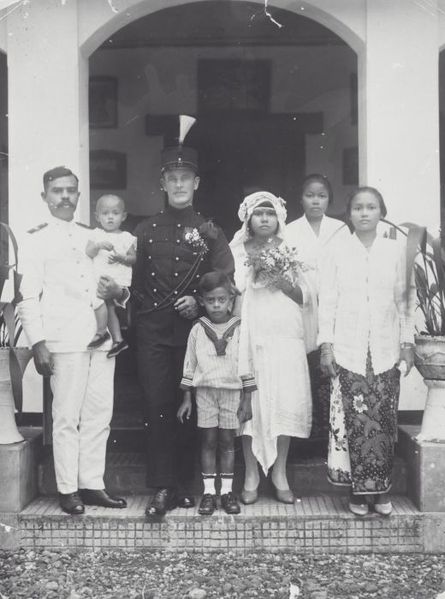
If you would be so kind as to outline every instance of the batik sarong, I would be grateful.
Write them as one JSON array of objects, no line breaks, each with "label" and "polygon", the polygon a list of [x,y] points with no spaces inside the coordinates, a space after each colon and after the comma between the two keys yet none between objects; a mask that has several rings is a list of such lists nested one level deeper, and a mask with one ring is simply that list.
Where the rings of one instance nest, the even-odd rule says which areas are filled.
[{"label": "batik sarong", "polygon": [[324,450],[328,444],[330,409],[330,378],[322,375],[320,367],[320,350],[315,350],[307,355],[311,383],[312,399],[312,428],[310,438],[322,442]]},{"label": "batik sarong", "polygon": [[328,477],[333,484],[342,485],[351,485],[353,494],[378,494],[387,492],[391,488],[391,483],[395,443],[397,439],[397,415],[400,385],[400,371],[395,367],[376,376],[373,371],[370,354],[368,354],[366,377],[340,367],[338,377],[331,382],[331,396],[328,459]]}]

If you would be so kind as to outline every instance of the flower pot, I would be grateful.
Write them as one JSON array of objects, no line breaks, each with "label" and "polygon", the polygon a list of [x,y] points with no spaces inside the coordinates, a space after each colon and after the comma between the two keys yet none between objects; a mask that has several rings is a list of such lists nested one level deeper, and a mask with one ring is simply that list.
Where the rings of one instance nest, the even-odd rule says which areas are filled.
[{"label": "flower pot", "polygon": [[[7,347],[1,347],[0,350],[0,445],[20,442],[24,440],[17,428],[15,417],[15,406],[12,389],[10,370],[10,356],[11,348]],[[24,371],[26,364],[29,360],[29,349],[21,348],[15,350],[22,373]]]},{"label": "flower pot", "polygon": [[418,439],[426,441],[441,441],[445,442],[445,337],[441,336],[435,337],[424,335],[417,335],[415,341],[415,354],[414,358],[415,366],[423,377],[428,390],[424,411],[421,430]]}]

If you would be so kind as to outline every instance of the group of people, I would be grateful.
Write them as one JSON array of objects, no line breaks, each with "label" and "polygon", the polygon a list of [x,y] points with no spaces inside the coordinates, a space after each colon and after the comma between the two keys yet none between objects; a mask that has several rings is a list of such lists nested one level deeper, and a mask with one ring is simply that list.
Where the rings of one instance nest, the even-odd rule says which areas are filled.
[{"label": "group of people", "polygon": [[[116,306],[124,307],[131,296],[135,330],[138,374],[144,397],[148,487],[155,489],[146,508],[147,517],[162,516],[171,509],[196,505],[192,491],[200,438],[200,460],[204,490],[197,511],[208,516],[217,509],[217,489],[222,507],[228,514],[239,514],[241,505],[257,502],[261,470],[270,477],[277,501],[292,504],[295,499],[285,471],[291,437],[308,438],[311,432],[313,401],[330,405],[328,476],[333,483],[351,486],[349,508],[362,517],[371,507],[385,516],[393,510],[389,497],[397,418],[400,372],[408,373],[413,363],[413,287],[406,272],[404,244],[381,235],[378,224],[387,211],[381,194],[371,186],[355,189],[346,205],[347,224],[324,215],[333,198],[330,182],[320,174],[306,176],[300,193],[304,216],[286,225],[286,203],[269,191],[257,191],[244,198],[239,209],[240,229],[229,244],[222,230],[193,209],[193,196],[199,185],[197,151],[179,144],[162,152],[161,188],[166,194],[166,209],[139,224],[132,237],[119,229],[126,216],[124,201],[114,195],[100,198],[95,213],[101,228],[95,232],[73,220],[79,196],[77,176],[63,166],[44,173],[42,197],[52,214],[48,222],[33,229],[19,255],[23,276],[18,311],[39,373],[50,378],[53,395],[53,452],[61,508],[69,514],[83,514],[85,504],[124,508],[126,500],[108,494],[103,481],[106,445],[112,413],[115,356],[126,348],[116,316]],[[233,492],[234,440],[240,433],[246,473],[240,498]]]}]

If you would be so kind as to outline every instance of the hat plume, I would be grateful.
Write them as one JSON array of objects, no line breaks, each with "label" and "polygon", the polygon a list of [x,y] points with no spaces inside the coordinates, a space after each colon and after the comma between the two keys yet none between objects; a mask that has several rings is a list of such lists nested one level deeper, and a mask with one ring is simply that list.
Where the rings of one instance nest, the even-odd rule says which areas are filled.
[{"label": "hat plume", "polygon": [[179,136],[178,141],[181,146],[184,142],[185,138],[193,125],[196,121],[196,118],[186,115],[179,115]]}]

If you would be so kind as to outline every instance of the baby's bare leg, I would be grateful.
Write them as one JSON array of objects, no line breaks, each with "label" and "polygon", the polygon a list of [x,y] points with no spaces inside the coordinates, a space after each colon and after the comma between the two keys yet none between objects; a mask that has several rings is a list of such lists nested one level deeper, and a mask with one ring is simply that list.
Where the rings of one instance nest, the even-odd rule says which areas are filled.
[{"label": "baby's bare leg", "polygon": [[96,319],[97,327],[96,333],[93,338],[90,342],[87,347],[88,350],[94,350],[98,348],[110,338],[107,328],[108,318],[108,313],[107,308],[104,302],[94,310]]},{"label": "baby's bare leg", "polygon": [[99,307],[94,310],[97,324],[97,334],[100,335],[104,334],[107,330],[108,316],[108,309],[104,301]]}]

